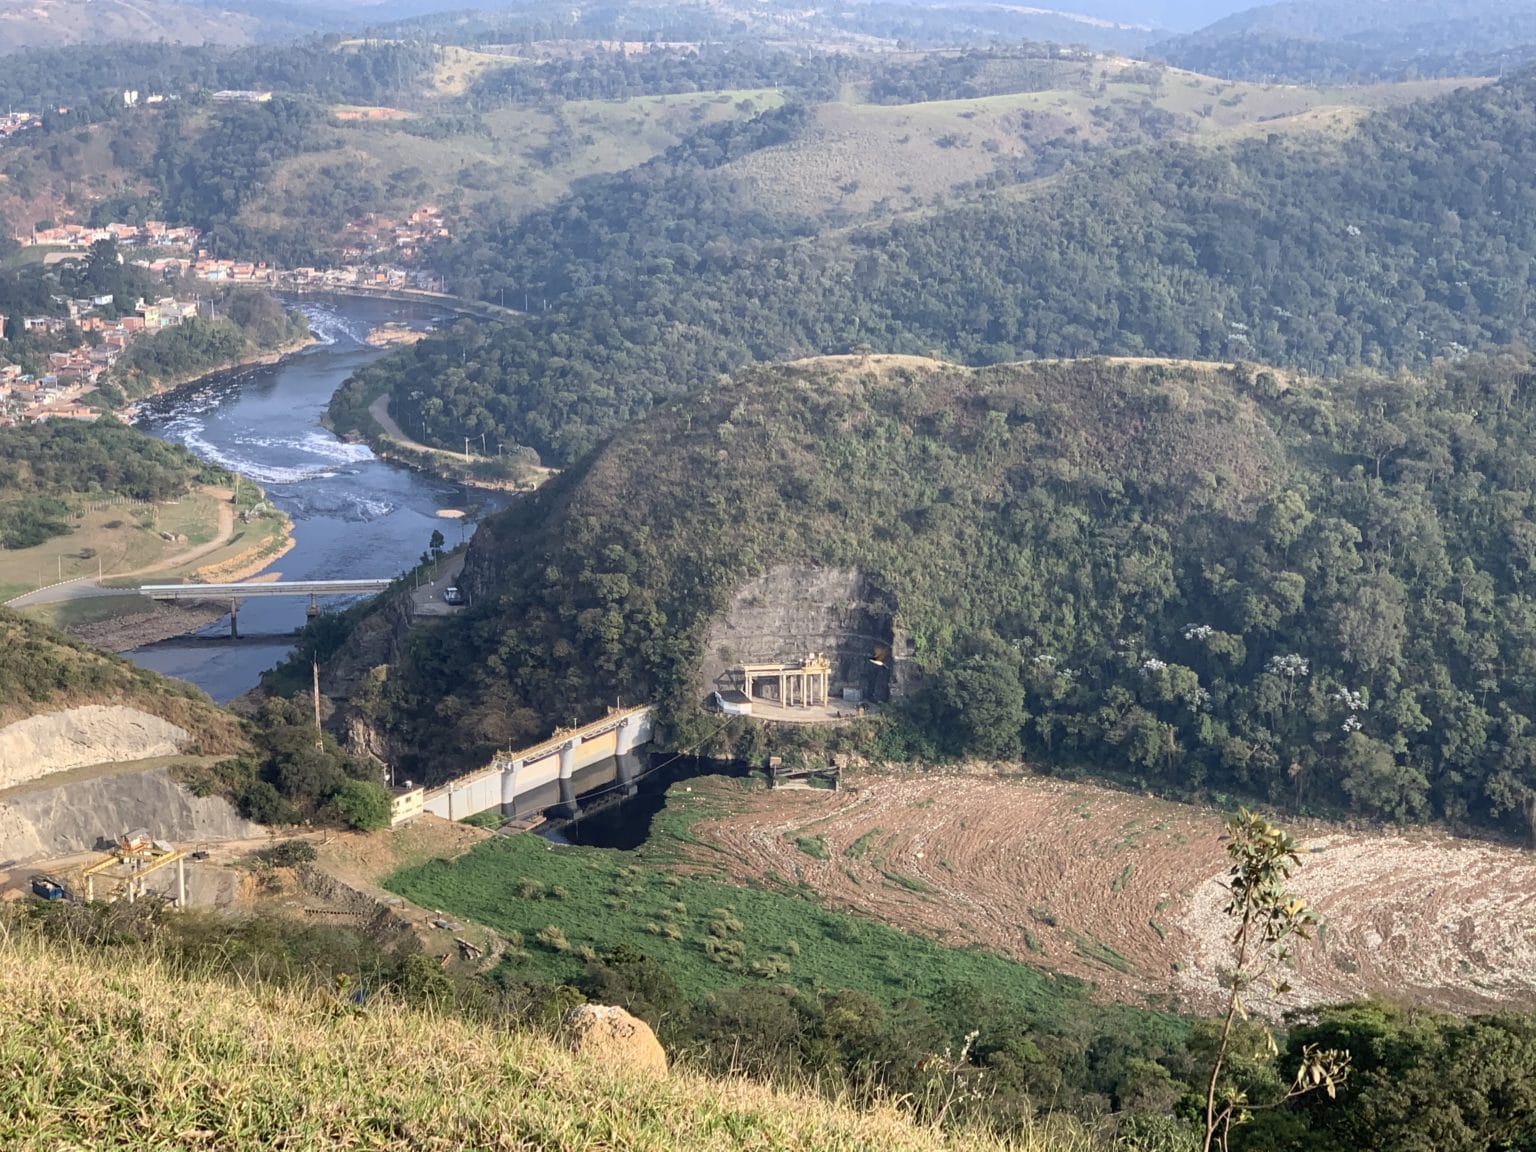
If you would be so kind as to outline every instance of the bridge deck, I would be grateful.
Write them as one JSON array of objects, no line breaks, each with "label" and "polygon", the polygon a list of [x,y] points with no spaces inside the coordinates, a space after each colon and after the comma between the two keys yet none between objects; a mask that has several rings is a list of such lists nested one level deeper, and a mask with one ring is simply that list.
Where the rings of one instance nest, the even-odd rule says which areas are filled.
[{"label": "bridge deck", "polygon": [[389,588],[392,578],[377,579],[286,581],[196,584],[144,585],[137,590],[141,595],[159,600],[204,599],[291,596],[335,596],[377,593]]}]

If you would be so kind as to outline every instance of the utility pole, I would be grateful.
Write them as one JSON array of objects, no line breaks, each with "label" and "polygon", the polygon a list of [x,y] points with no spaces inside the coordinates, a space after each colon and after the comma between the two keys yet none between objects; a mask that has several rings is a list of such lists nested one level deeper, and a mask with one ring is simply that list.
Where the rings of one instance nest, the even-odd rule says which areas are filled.
[{"label": "utility pole", "polygon": [[317,659],[312,659],[313,679],[313,702],[317,741],[317,750],[324,752],[323,738],[323,731],[321,725],[321,715],[319,681],[318,664]]}]

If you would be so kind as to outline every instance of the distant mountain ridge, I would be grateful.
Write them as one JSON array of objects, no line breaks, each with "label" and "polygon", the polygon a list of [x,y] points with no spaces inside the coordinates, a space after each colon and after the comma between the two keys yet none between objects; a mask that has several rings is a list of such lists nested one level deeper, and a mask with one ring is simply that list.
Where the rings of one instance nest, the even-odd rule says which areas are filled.
[{"label": "distant mountain ridge", "polygon": [[1152,45],[1150,51],[1181,67],[1235,79],[1328,83],[1402,78],[1406,76],[1495,74],[1536,56],[1536,0],[1363,0],[1346,6],[1321,0],[1287,0],[1230,15],[1196,32]]}]

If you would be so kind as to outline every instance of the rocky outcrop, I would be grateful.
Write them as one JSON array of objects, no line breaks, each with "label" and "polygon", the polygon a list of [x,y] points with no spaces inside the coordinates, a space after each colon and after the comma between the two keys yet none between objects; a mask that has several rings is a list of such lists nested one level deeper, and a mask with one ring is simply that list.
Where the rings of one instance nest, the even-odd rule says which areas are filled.
[{"label": "rocky outcrop", "polygon": [[381,598],[358,623],[336,653],[322,668],[322,691],[335,699],[350,699],[360,690],[373,670],[399,661],[412,626],[408,596],[395,594]]},{"label": "rocky outcrop", "polygon": [[161,718],[130,707],[89,705],[31,717],[0,728],[0,788],[10,787],[74,768],[99,764],[122,763],[178,754],[192,739],[186,730]]},{"label": "rocky outcrop", "polygon": [[131,829],[144,828],[153,836],[179,843],[261,837],[266,829],[242,818],[222,796],[197,797],[175,782],[164,768],[147,771],[63,781],[54,786],[38,785],[0,796],[0,860],[26,860],[55,857],[91,850]]},{"label": "rocky outcrop", "polygon": [[870,658],[893,647],[895,605],[858,570],[783,564],[741,585],[724,615],[712,622],[702,661],[705,690],[730,687],[730,671],[739,664],[796,661],[812,653],[824,653],[832,664],[831,681],[834,693],[845,687],[854,688],[869,700],[886,700],[890,691],[890,659],[877,666]]},{"label": "rocky outcrop", "polygon": [[666,1054],[649,1025],[620,1008],[586,1004],[575,1007],[565,1016],[564,1027],[568,1045],[575,1055],[603,1063],[609,1069],[627,1074],[639,1073],[665,1077],[669,1071]]}]

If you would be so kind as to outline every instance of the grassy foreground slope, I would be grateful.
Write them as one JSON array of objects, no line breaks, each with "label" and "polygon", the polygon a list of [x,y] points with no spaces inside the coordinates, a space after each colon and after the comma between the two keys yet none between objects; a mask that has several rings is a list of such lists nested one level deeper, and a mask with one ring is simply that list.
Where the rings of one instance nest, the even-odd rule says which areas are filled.
[{"label": "grassy foreground slope", "polygon": [[[72,1148],[220,1149],[224,1152],[273,1149],[650,1149],[986,1149],[1006,1146],[976,1133],[950,1139],[912,1125],[893,1108],[859,1113],[815,1098],[677,1073],[665,1082],[628,1078],[623,1071],[576,1061],[552,1042],[379,1004],[358,1012],[329,996],[247,988],[173,976],[153,963],[113,963],[65,955],[16,938],[0,945],[0,1146],[19,1152]],[[1042,1152],[1084,1146],[1069,1140],[1007,1145]]]}]

